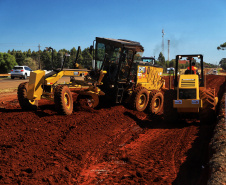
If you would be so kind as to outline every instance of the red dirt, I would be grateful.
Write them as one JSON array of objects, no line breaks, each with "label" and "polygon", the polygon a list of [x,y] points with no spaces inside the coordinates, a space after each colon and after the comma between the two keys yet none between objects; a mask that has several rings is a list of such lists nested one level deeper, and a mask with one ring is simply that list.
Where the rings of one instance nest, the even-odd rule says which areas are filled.
[{"label": "red dirt", "polygon": [[[76,108],[72,115],[68,116],[57,115],[53,103],[43,99],[39,103],[39,109],[35,112],[26,112],[21,110],[17,101],[16,96],[0,99],[0,184],[118,184],[200,184],[206,184],[207,178],[208,145],[212,135],[213,126],[200,125],[195,121],[189,124],[184,121],[172,124],[159,117],[150,117],[147,113],[134,111],[123,107],[122,105],[102,108],[95,110],[88,108]],[[224,77],[218,76],[208,76],[207,82],[219,92],[220,87],[224,82]]]}]

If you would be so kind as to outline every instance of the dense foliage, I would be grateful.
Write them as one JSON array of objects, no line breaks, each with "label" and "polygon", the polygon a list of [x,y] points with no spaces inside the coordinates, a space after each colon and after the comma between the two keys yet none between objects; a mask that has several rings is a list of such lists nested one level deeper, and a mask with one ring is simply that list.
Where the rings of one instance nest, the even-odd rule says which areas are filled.
[{"label": "dense foliage", "polygon": [[220,62],[221,67],[225,70],[226,70],[226,58],[222,58]]},{"label": "dense foliage", "polygon": [[[70,50],[62,49],[58,51],[54,50],[32,51],[31,53],[31,50],[25,51],[23,52],[19,50],[20,51],[12,50],[11,52],[9,49],[7,55],[14,57],[16,63],[12,63],[14,64],[11,66],[18,65],[26,65],[30,67],[30,68],[34,70],[41,69],[45,69],[47,70],[61,68],[63,61],[65,61],[64,67],[67,68],[71,68],[75,67],[73,65],[76,57],[77,51],[74,47]],[[89,48],[85,48],[84,50],[79,53],[78,63],[86,67],[91,65],[92,57],[90,53],[89,52]],[[8,68],[3,71],[9,72],[9,71],[12,67]],[[70,57],[65,57],[65,53],[70,54]]]},{"label": "dense foliage", "polygon": [[[226,58],[222,58],[219,64],[220,64],[223,69],[226,70]],[[226,42],[217,47],[218,50],[226,50]]]},{"label": "dense foliage", "polygon": [[[74,62],[76,57],[77,51],[74,47],[70,50],[62,49],[58,51],[54,50],[49,50],[32,51],[29,49],[28,51],[24,51],[18,50],[19,51],[14,50],[14,49],[10,51],[9,49],[7,53],[0,53],[0,73],[7,73],[16,65],[26,65],[30,67],[31,69],[35,70],[40,69],[44,69],[48,70],[60,68],[62,65],[63,61],[65,61],[64,68],[74,68]],[[92,63],[92,57],[90,53],[89,48],[86,48],[80,52],[79,53],[78,63],[82,65],[83,67],[87,68],[91,68],[92,66],[91,61]],[[166,61],[165,58],[161,52],[160,53],[158,59],[157,58],[156,63],[164,68],[164,72],[166,72],[167,68],[171,67],[175,67],[175,59],[174,59],[170,61]],[[216,65],[204,62],[204,67],[211,68],[216,67]],[[179,69],[184,69],[188,67],[188,64],[179,64]],[[65,57],[66,53],[70,54],[70,57]],[[197,62],[196,65],[198,67],[201,65]],[[135,60],[137,60],[137,56],[135,56]],[[222,62],[221,65],[224,65],[224,62]]]},{"label": "dense foliage", "polygon": [[222,50],[226,49],[226,42],[217,47],[218,50]]},{"label": "dense foliage", "polygon": [[16,65],[17,65],[15,57],[13,55],[6,53],[0,53],[0,73],[7,73]]}]

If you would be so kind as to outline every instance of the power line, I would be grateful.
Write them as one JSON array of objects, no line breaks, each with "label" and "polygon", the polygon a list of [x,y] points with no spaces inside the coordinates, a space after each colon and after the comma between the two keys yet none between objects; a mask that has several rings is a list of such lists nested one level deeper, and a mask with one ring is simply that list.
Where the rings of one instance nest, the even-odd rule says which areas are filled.
[{"label": "power line", "polygon": [[[33,45],[34,43],[25,43],[28,44],[30,45],[25,45],[24,44],[24,43],[0,43],[0,45],[4,45],[18,47],[37,47],[37,45]],[[32,44],[31,46],[30,44]]]}]

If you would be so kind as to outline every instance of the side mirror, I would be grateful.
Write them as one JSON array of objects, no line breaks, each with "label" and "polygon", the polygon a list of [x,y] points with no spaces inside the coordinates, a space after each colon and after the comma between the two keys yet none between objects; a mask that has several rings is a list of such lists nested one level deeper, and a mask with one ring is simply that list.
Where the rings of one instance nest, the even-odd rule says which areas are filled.
[{"label": "side mirror", "polygon": [[92,55],[93,48],[92,44],[89,49],[90,54]]}]

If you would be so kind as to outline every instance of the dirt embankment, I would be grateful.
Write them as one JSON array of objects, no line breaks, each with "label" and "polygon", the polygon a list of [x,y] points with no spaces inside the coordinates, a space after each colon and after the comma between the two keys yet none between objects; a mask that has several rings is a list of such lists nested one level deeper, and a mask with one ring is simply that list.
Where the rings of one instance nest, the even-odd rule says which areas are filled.
[{"label": "dirt embankment", "polygon": [[[21,110],[19,106],[18,101],[15,96],[9,99],[5,97],[0,101],[0,184],[116,184],[200,184],[206,184],[208,179],[208,147],[213,131],[213,125],[201,125],[195,121],[189,123],[182,121],[175,123],[170,123],[161,117],[154,117],[144,112],[139,112],[128,109],[121,105],[117,106],[109,106],[106,104],[102,107],[96,110],[83,107],[76,107],[72,115],[68,116],[57,115],[53,103],[43,99],[39,103],[39,109],[35,112],[26,112]],[[219,77],[210,77],[208,84],[214,81],[213,87],[219,87],[223,82],[223,78]],[[218,88],[217,93],[221,90]]]},{"label": "dirt embankment", "polygon": [[226,96],[226,92],[225,92],[221,102],[220,103],[220,107],[219,111],[218,122],[214,130],[214,134],[212,140],[211,138],[210,147],[210,153],[211,158],[209,163],[210,165],[210,177],[208,183],[208,185],[225,185],[226,183],[226,118],[225,120],[226,113],[225,104]]}]

